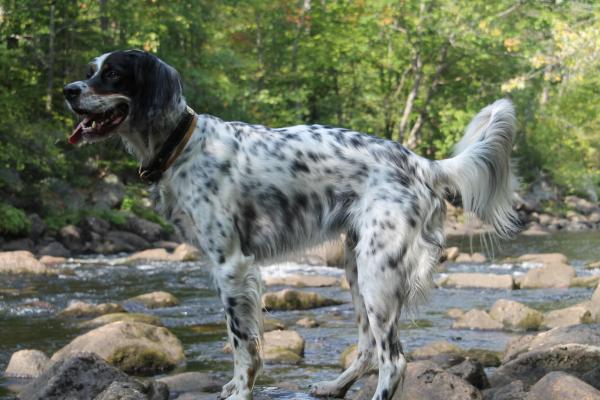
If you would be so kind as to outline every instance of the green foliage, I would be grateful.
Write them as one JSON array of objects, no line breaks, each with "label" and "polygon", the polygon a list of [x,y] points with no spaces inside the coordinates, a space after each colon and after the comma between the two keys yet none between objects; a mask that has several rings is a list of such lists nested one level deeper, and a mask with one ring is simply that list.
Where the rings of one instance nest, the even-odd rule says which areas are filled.
[{"label": "green foliage", "polygon": [[[0,135],[0,189],[9,193],[8,202],[25,201],[25,209],[35,208],[38,195],[45,189],[39,183],[51,177],[84,187],[101,172],[111,171],[127,179],[135,176],[136,162],[114,142],[77,148],[64,143],[74,120],[63,104],[61,89],[64,83],[83,78],[86,63],[101,52],[134,47],[153,52],[181,71],[187,102],[199,112],[207,112],[223,118],[275,126],[306,123],[338,125],[397,140],[430,157],[447,157],[473,114],[493,100],[507,95],[516,102],[521,125],[516,148],[521,174],[528,183],[545,173],[568,192],[594,194],[600,186],[599,119],[600,63],[600,6],[595,2],[532,2],[465,0],[351,1],[267,1],[263,0],[172,2],[98,0],[57,0],[51,2],[0,0]],[[135,202],[125,206],[126,210],[155,219],[147,208]],[[14,185],[2,179],[3,171],[17,172],[22,185]]]},{"label": "green foliage", "polygon": [[168,223],[157,213],[151,208],[143,204],[145,197],[145,190],[137,186],[130,186],[121,206],[121,211],[132,213],[139,217],[159,224],[167,233],[174,233],[174,228]]},{"label": "green foliage", "polygon": [[11,236],[24,236],[28,234],[30,229],[30,222],[23,210],[14,207],[8,204],[0,202],[0,234]]},{"label": "green foliage", "polygon": [[65,210],[58,213],[49,212],[44,219],[46,225],[49,232],[54,233],[64,226],[69,224],[78,225],[83,218],[92,216],[100,218],[108,222],[113,226],[117,227],[122,227],[126,225],[128,219],[126,218],[132,214],[118,210],[112,210],[89,208],[91,209],[73,210]]}]

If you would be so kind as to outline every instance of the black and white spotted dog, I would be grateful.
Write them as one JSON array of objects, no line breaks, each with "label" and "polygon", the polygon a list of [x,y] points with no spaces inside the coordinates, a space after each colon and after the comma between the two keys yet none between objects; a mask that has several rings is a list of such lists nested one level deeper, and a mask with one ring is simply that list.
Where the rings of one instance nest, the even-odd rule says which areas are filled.
[{"label": "black and white spotted dog", "polygon": [[375,367],[380,374],[374,399],[385,400],[401,389],[406,366],[397,326],[402,312],[420,300],[429,286],[444,245],[444,195],[449,192],[461,196],[464,208],[490,225],[501,238],[513,237],[520,225],[511,204],[514,182],[511,174],[510,155],[516,123],[513,107],[508,100],[500,100],[483,109],[470,124],[453,157],[439,162],[420,157],[399,144],[350,130],[318,125],[304,125],[275,129],[238,122],[227,122],[209,115],[197,115],[186,106],[178,73],[152,54],[134,50],[105,54],[92,61],[87,78],[67,85],[63,90],[70,108],[83,119],[70,136],[70,143],[98,141],[117,134],[141,163],[141,178],[151,184],[160,211],[171,221],[186,240],[200,247],[212,261],[218,293],[225,307],[230,342],[234,353],[234,378],[224,386],[221,397],[232,399],[249,399],[261,364],[260,354],[261,320],[261,278],[254,262],[276,257],[346,233],[346,271],[359,324],[358,357],[336,380],[315,384],[311,390],[314,395],[341,397],[359,377]]}]

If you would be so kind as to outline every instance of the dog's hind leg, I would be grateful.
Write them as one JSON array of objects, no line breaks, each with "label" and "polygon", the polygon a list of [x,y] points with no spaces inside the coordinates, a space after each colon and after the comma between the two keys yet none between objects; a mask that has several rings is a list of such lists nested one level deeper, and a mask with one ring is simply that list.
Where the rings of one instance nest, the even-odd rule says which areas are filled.
[{"label": "dog's hind leg", "polygon": [[237,246],[232,246],[236,248],[226,256],[224,261],[215,268],[214,274],[219,294],[225,308],[229,340],[234,355],[234,378],[224,386],[220,398],[226,398],[232,400],[251,399],[255,380],[262,366],[260,355],[260,341],[262,333],[261,302],[261,282],[260,273],[257,267],[253,265],[253,257],[244,256]]},{"label": "dog's hind leg", "polygon": [[358,336],[357,357],[345,371],[335,380],[319,382],[311,385],[311,394],[315,396],[343,398],[345,394],[355,381],[371,370],[376,366],[375,350],[372,344],[373,340],[370,330],[367,315],[362,296],[359,291],[357,280],[358,280],[355,247],[356,243],[355,239],[350,236],[345,239],[345,265],[346,277],[349,283],[359,331]]}]

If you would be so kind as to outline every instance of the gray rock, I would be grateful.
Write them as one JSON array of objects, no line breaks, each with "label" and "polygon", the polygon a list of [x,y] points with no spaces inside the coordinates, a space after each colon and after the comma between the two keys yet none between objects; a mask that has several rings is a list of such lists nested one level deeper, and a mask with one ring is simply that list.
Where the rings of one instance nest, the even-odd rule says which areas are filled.
[{"label": "gray rock", "polygon": [[30,237],[36,240],[42,236],[46,230],[46,225],[41,217],[37,213],[33,213],[28,216],[30,223]]},{"label": "gray rock", "polygon": [[162,228],[159,224],[134,216],[127,219],[127,229],[148,241],[153,242],[160,240],[163,232]]},{"label": "gray rock", "polygon": [[49,362],[49,358],[45,354],[38,350],[21,350],[12,354],[7,367],[4,373],[6,377],[27,378],[35,378],[42,374],[48,366]]},{"label": "gray rock", "polygon": [[113,382],[93,400],[169,400],[169,390],[166,384],[159,382],[155,382],[151,381],[147,382],[138,382],[133,380],[128,382]]},{"label": "gray rock", "polygon": [[600,390],[600,366],[597,367],[592,369],[581,376],[580,379],[599,390]]},{"label": "gray rock", "polygon": [[60,229],[59,233],[59,237],[62,244],[66,247],[73,252],[79,253],[83,248],[82,236],[80,230],[76,226],[72,225],[66,225]]},{"label": "gray rock", "polygon": [[82,228],[82,233],[85,240],[90,240],[90,236],[86,237],[86,233],[93,232],[98,234],[102,236],[106,235],[110,229],[110,223],[100,218],[91,216],[90,217],[86,217],[79,223]]},{"label": "gray rock", "polygon": [[222,387],[226,382],[214,374],[199,372],[187,372],[161,378],[156,380],[167,385],[172,396],[173,395],[180,395],[184,393],[211,392],[220,392]]},{"label": "gray rock", "polygon": [[109,209],[119,207],[123,200],[125,195],[125,186],[121,183],[116,175],[110,174],[105,177],[96,187],[91,199],[97,208],[102,208]]},{"label": "gray rock", "polygon": [[447,371],[465,380],[475,387],[479,389],[484,389],[489,387],[490,385],[482,365],[477,360],[467,359],[462,362],[447,369]]},{"label": "gray rock", "polygon": [[59,242],[54,241],[45,245],[38,249],[38,254],[41,256],[68,257],[71,257],[71,252],[64,245]]},{"label": "gray rock", "polygon": [[561,372],[550,372],[532,386],[526,400],[596,400],[600,399],[600,391],[571,375]]},{"label": "gray rock", "polygon": [[482,392],[485,400],[525,400],[527,395],[525,386],[522,381],[516,380],[506,385],[487,389]]},{"label": "gray rock", "polygon": [[150,247],[150,243],[141,237],[135,234],[129,232],[116,230],[112,231],[109,231],[106,236],[107,244],[106,252],[114,253],[117,252],[131,252],[148,248]]},{"label": "gray rock", "polygon": [[34,251],[34,244],[32,240],[28,238],[24,238],[22,239],[11,240],[2,244],[2,251],[17,251],[21,250],[28,251]]}]

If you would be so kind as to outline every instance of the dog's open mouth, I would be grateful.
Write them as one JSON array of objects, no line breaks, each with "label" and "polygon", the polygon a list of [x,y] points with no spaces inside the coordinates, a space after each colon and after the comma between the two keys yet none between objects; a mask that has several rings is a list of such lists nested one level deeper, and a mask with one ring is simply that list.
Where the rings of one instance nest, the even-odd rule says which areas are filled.
[{"label": "dog's open mouth", "polygon": [[82,138],[93,139],[100,138],[105,136],[115,129],[126,119],[129,109],[128,104],[121,104],[102,113],[80,113],[84,115],[84,119],[77,125],[69,137],[68,140],[70,144],[77,144]]}]

